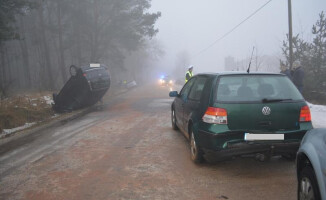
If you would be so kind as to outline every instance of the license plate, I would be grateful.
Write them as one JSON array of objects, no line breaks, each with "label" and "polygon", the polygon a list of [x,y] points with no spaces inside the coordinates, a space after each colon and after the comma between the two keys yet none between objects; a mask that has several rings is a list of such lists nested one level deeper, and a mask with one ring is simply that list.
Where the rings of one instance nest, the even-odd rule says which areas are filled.
[{"label": "license plate", "polygon": [[245,133],[244,138],[245,141],[261,141],[278,140],[284,140],[284,134],[259,134]]}]

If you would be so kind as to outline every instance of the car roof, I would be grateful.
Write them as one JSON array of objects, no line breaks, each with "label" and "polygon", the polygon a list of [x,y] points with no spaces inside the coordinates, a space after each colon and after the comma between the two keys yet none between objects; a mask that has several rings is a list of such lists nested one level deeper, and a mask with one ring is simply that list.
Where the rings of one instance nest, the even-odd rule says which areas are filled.
[{"label": "car roof", "polygon": [[262,72],[253,72],[248,73],[244,71],[243,72],[241,71],[222,71],[224,72],[212,73],[202,73],[196,74],[196,76],[199,75],[217,76],[224,75],[285,75],[283,74],[278,73]]}]

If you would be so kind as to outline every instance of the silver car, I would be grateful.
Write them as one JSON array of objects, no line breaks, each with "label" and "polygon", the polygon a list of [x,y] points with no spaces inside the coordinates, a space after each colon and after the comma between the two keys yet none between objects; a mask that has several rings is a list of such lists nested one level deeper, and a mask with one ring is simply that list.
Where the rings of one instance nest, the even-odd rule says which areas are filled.
[{"label": "silver car", "polygon": [[326,128],[320,129],[313,129],[307,132],[304,137],[301,144],[297,154],[296,164],[297,168],[298,188],[298,200],[321,200],[319,199],[326,200]]}]

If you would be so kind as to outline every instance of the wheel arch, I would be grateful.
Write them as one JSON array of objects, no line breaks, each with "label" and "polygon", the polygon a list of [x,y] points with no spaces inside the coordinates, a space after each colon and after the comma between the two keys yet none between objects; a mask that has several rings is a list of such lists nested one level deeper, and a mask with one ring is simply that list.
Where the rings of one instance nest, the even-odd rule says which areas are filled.
[{"label": "wheel arch", "polygon": [[323,180],[323,175],[324,177],[323,171],[321,165],[321,161],[319,156],[318,155],[318,150],[311,144],[304,144],[300,149],[297,155],[296,163],[297,173],[297,177],[299,181],[300,174],[304,167],[308,166],[312,168],[314,172],[319,188],[319,192],[320,192],[322,196],[326,196],[326,191],[322,188],[325,188],[325,184]]},{"label": "wheel arch", "polygon": [[198,138],[198,122],[195,122],[197,121],[191,118],[188,120],[187,129],[186,133],[187,133],[190,138],[192,132],[193,134],[194,132],[194,136],[197,140]]},{"label": "wheel arch", "polygon": [[297,163],[296,161],[297,169],[297,173],[298,187],[298,191],[299,193],[300,181],[300,175],[303,170],[307,167],[311,168],[312,170],[312,176],[314,176],[315,184],[316,184],[315,187],[317,188],[318,198],[316,199],[324,199],[325,196],[326,198],[326,193],[324,189],[325,187],[325,185],[322,179],[323,179],[323,173],[319,165],[318,166],[319,163],[314,162],[314,158],[309,158],[307,154],[304,152],[299,152],[297,156]]},{"label": "wheel arch", "polygon": [[296,163],[297,173],[297,177],[299,180],[300,172],[307,166],[309,166],[313,168],[313,167],[310,160],[307,155],[303,152],[299,152],[301,153],[298,153]]},{"label": "wheel arch", "polygon": [[192,131],[193,127],[193,123],[192,119],[189,119],[188,124],[187,130],[188,128],[187,133],[189,138],[190,138]]}]

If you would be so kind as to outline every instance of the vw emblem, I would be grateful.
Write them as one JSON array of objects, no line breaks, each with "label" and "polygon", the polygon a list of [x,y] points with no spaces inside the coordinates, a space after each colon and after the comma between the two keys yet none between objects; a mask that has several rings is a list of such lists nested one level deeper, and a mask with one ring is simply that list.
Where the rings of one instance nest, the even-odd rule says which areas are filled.
[{"label": "vw emblem", "polygon": [[271,111],[271,109],[269,107],[265,106],[264,108],[263,106],[262,113],[265,115],[270,115]]}]

